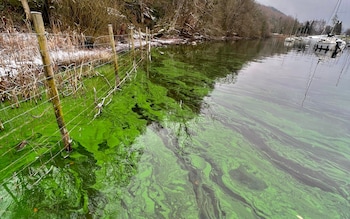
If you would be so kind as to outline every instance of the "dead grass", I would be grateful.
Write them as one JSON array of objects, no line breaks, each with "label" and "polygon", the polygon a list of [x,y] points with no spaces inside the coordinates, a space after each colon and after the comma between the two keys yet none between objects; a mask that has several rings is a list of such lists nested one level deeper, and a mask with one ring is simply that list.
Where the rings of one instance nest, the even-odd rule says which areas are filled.
[{"label": "dead grass", "polygon": [[[0,101],[11,101],[15,107],[19,107],[20,100],[32,100],[36,101],[41,98],[44,78],[43,67],[38,47],[36,34],[32,33],[23,33],[17,32],[12,29],[8,30],[0,34],[0,66]],[[108,37],[100,37],[95,48],[88,49],[85,44],[87,36],[74,33],[69,33],[47,34],[48,46],[55,74],[61,74],[58,84],[59,88],[68,81],[72,85],[73,91],[78,88],[77,81],[85,72],[76,72],[86,70],[86,67],[82,68],[78,66],[91,66],[89,69],[95,65],[109,61],[111,56],[108,47]],[[63,74],[62,69],[74,69],[75,74]]]}]

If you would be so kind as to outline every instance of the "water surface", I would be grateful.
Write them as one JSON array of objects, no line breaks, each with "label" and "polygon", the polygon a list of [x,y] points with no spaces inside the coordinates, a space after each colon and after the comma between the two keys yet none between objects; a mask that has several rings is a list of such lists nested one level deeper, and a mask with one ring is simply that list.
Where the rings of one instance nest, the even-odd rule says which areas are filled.
[{"label": "water surface", "polygon": [[349,55],[348,51],[336,59],[322,59],[308,51],[289,50],[272,41],[265,44],[254,45],[252,41],[243,51],[243,45],[231,44],[219,45],[215,48],[187,51],[181,54],[179,59],[208,75],[216,75],[214,88],[201,102],[199,115],[194,118],[183,122],[167,122],[161,127],[155,124],[148,126],[146,133],[138,138],[137,145],[145,149],[139,164],[139,173],[134,176],[130,184],[122,195],[123,205],[119,210],[124,213],[122,217],[187,218],[350,218],[349,191],[350,150],[349,145]]},{"label": "water surface", "polygon": [[[38,180],[31,172],[38,167],[33,165],[31,170],[5,183],[2,190],[2,216],[12,218],[43,217],[98,218],[315,218],[350,218],[350,137],[349,133],[350,103],[349,99],[350,89],[349,51],[334,59],[322,59],[311,52],[284,47],[281,40],[263,41],[240,41],[232,43],[207,43],[196,46],[171,46],[167,48],[155,48],[151,64],[138,72],[136,77],[114,97],[113,101],[96,120],[81,122],[79,129],[73,129],[71,134],[74,141],[74,152],[66,159],[59,156],[42,168],[46,174]],[[15,188],[19,181],[22,187]]]}]

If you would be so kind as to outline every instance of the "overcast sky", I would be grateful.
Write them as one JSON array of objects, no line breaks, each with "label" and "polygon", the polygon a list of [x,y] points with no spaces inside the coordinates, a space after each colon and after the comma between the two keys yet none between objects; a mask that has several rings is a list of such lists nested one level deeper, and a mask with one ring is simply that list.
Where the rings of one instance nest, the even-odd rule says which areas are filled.
[{"label": "overcast sky", "polygon": [[[334,16],[334,13],[338,0],[256,0],[258,3],[269,6],[272,6],[284,13],[293,17],[295,17],[301,22],[309,20],[313,20],[315,19],[319,20],[323,19],[327,22],[331,22],[332,16]],[[350,28],[350,0],[342,0],[337,14],[339,20],[343,22],[343,31],[348,28]],[[330,25],[332,23],[327,23]]]}]

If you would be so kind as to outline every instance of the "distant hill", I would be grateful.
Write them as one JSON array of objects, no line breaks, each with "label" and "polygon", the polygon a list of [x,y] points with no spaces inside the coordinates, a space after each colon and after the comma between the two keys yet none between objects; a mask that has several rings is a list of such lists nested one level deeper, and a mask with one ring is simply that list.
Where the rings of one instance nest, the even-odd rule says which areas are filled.
[{"label": "distant hill", "polygon": [[290,16],[285,15],[284,13],[273,7],[269,6],[262,5],[257,3],[259,9],[266,17],[269,25],[270,31],[270,32],[275,33],[290,34],[295,32],[297,27],[299,23],[296,19]]},{"label": "distant hill", "polygon": [[260,5],[260,8],[264,10],[265,10],[266,13],[272,12],[273,14],[281,16],[286,16],[284,13],[275,8],[271,6],[268,6]]}]

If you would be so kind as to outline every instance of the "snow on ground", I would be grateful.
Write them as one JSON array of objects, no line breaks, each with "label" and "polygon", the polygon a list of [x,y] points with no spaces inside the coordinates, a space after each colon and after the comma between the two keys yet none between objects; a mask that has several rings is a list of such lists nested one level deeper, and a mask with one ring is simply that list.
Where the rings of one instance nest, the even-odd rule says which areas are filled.
[{"label": "snow on ground", "polygon": [[[3,57],[0,61],[0,77],[8,75],[13,76],[21,72],[31,71],[42,67],[43,63],[39,52],[37,40],[35,34],[26,34],[22,33],[14,34],[0,33],[0,57]],[[50,50],[51,61],[57,65],[68,65],[73,63],[80,64],[82,62],[86,62],[90,60],[108,60],[112,52],[110,47],[107,46],[98,48],[87,49],[80,45],[75,46],[73,45],[67,45],[67,38],[63,35],[62,39],[52,39],[55,35],[49,36],[49,47],[54,48]],[[182,44],[186,42],[182,39],[152,39],[150,45],[153,47],[174,44]],[[141,41],[138,35],[134,35],[134,44],[135,48],[141,47],[146,48],[147,43],[144,39],[145,34],[143,33]],[[116,42],[116,49],[118,52],[130,50],[131,48],[131,43],[126,43]]]},{"label": "snow on ground", "polygon": [[[109,59],[111,52],[108,50],[95,49],[97,50],[88,50],[66,51],[56,51],[50,52],[50,56],[52,61],[56,64],[60,64],[79,63],[83,61],[101,59]],[[43,63],[41,58],[39,54],[35,54],[35,55],[25,58],[23,56],[21,60],[15,59],[3,59],[0,63],[0,76],[11,75],[11,76],[16,75],[20,72],[25,70],[29,71],[32,69],[36,69],[42,67]],[[0,56],[4,57],[5,55],[0,52]]]}]

